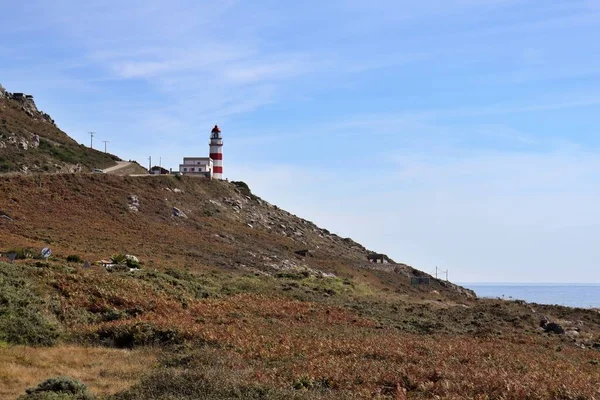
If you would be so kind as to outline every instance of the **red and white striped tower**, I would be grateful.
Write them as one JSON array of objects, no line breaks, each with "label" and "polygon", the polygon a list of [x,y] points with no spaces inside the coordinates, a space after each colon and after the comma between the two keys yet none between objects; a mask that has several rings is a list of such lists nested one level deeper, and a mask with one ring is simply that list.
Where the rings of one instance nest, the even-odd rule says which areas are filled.
[{"label": "red and white striped tower", "polygon": [[216,124],[211,132],[210,149],[210,157],[213,161],[213,178],[221,180],[223,179],[223,140],[220,128]]}]

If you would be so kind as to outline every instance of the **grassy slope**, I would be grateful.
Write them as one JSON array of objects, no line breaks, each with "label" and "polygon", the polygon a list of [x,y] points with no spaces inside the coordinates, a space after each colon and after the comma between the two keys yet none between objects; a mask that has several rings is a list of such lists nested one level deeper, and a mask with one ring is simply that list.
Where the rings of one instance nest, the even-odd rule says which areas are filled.
[{"label": "grassy slope", "polygon": [[[145,378],[129,390],[122,390],[131,377],[107,364],[105,375],[114,377],[121,399],[269,398],[402,398],[593,399],[600,383],[600,353],[588,347],[599,340],[600,315],[593,311],[468,298],[435,282],[431,288],[411,288],[404,272],[419,273],[405,266],[378,272],[365,262],[366,250],[350,240],[338,237],[243,193],[230,183],[170,177],[127,178],[106,176],[62,175],[58,176],[6,177],[0,180],[0,213],[11,216],[13,222],[0,218],[0,248],[51,246],[55,256],[47,263],[24,259],[13,265],[0,264],[0,298],[0,327],[28,323],[45,328],[23,338],[36,344],[46,331],[50,339],[82,346],[98,345],[127,348],[157,348],[162,352],[157,365],[146,372]],[[67,263],[66,256],[73,253],[92,261],[119,252],[132,253],[142,258],[143,270],[135,272],[109,272],[97,267],[84,271],[79,263]],[[536,327],[543,316],[581,330],[577,339],[540,333]],[[0,365],[36,364],[25,356],[15,363],[14,350],[0,351]],[[133,193],[140,199],[140,212],[128,209],[128,196]],[[32,378],[12,385],[32,386],[44,370],[41,366]],[[293,251],[304,247],[314,251],[313,257],[296,257]],[[50,359],[44,371],[55,375],[62,368]],[[171,217],[173,205],[186,213],[189,219]],[[335,277],[320,276],[315,270],[336,273]],[[0,367],[0,387],[8,375]],[[92,385],[98,394],[115,393]]]},{"label": "grassy slope", "polygon": [[[15,172],[22,171],[22,166],[27,166],[30,172],[55,172],[66,166],[81,165],[84,171],[96,168],[104,168],[114,165],[118,157],[91,149],[76,142],[50,122],[42,118],[41,114],[28,115],[22,108],[22,103],[15,100],[0,97],[0,140],[7,146],[0,149],[0,173]],[[9,141],[10,136],[19,140],[24,139],[31,143],[34,134],[40,135],[40,143],[38,148],[34,148],[30,145],[26,151]]]}]

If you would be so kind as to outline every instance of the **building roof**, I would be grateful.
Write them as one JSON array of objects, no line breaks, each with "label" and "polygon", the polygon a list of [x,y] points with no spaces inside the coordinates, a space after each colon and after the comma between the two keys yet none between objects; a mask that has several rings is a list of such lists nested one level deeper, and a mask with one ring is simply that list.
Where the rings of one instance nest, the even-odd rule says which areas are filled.
[{"label": "building roof", "polygon": [[182,159],[186,160],[188,159],[201,160],[211,160],[211,158],[209,157],[185,157]]}]

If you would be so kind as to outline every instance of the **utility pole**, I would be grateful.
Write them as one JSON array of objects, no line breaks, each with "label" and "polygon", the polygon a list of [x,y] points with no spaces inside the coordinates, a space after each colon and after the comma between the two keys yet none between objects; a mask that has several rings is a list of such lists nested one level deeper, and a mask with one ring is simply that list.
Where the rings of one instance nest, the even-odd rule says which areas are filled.
[{"label": "utility pole", "polygon": [[107,143],[111,142],[109,141],[106,140],[102,141],[104,144],[104,152],[107,153]]},{"label": "utility pole", "polygon": [[150,172],[151,168],[152,168],[151,163],[151,156],[148,157],[149,161],[149,167],[148,171]]},{"label": "utility pole", "polygon": [[159,157],[159,167],[163,168],[162,167],[162,157]]},{"label": "utility pole", "polygon": [[435,273],[435,278],[438,279],[438,268],[436,264]]},{"label": "utility pole", "polygon": [[89,132],[91,142],[90,140],[90,148],[93,148],[93,138],[95,134],[95,132]]}]

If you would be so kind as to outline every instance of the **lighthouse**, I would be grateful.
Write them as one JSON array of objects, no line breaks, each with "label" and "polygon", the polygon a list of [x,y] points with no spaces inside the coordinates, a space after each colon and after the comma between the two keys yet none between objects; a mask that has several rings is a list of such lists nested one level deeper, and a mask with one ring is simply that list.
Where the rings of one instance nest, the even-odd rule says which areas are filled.
[{"label": "lighthouse", "polygon": [[220,128],[216,124],[211,132],[210,143],[210,151],[209,156],[213,161],[213,178],[221,180],[223,179],[223,140]]}]

